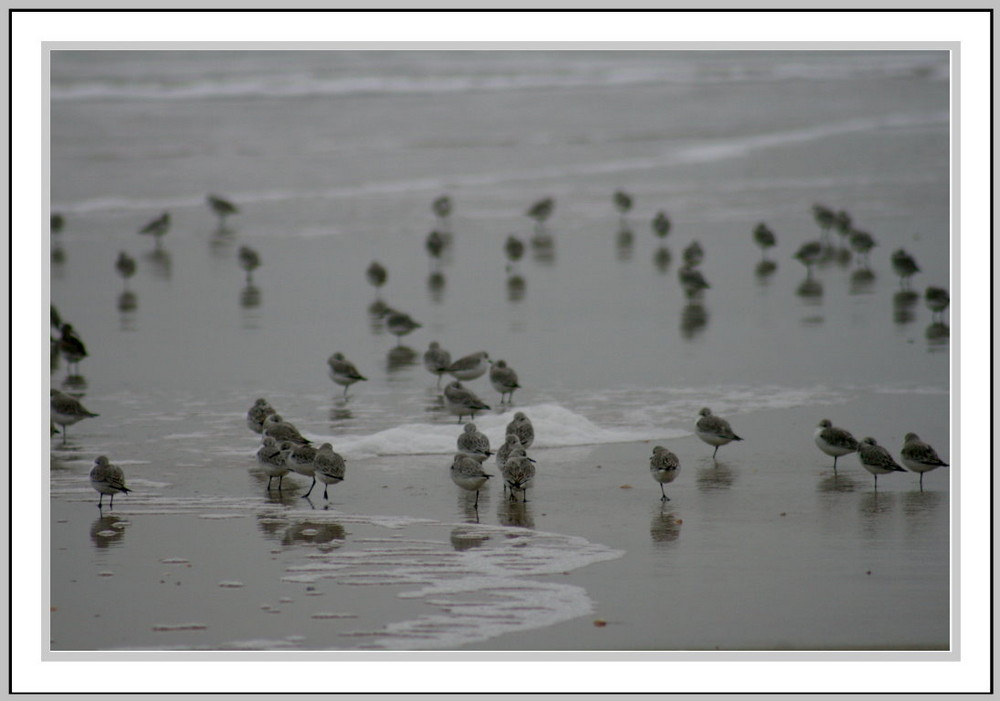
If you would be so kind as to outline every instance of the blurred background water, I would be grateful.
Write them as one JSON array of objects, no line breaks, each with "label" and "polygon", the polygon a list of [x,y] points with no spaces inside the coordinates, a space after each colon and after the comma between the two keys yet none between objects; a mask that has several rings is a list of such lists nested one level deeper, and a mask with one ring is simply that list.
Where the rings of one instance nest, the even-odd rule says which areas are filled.
[{"label": "blurred background water", "polygon": [[[950,388],[948,330],[923,304],[925,286],[949,287],[949,88],[947,52],[317,51],[54,51],[51,62],[51,203],[66,225],[51,237],[51,301],[82,336],[90,353],[73,376],[60,364],[50,378],[102,416],[70,427],[69,442],[53,441],[54,492],[71,496],[96,454],[109,454],[141,485],[174,499],[207,493],[243,499],[247,490],[208,468],[252,467],[255,445],[242,417],[257,396],[264,396],[309,436],[328,438],[350,459],[449,453],[457,430],[420,358],[434,339],[457,357],[480,349],[508,362],[521,378],[513,405],[535,417],[539,448],[562,448],[688,436],[701,405],[727,416],[801,407],[806,428],[795,440],[810,448],[812,427],[835,406],[878,396],[894,407],[879,442],[894,448],[913,429],[948,455],[948,411],[928,412],[914,398],[931,397],[944,408]],[[830,253],[809,272],[793,255],[803,243],[822,238],[811,208],[817,202],[842,211],[878,241],[866,267],[847,248],[847,239],[830,231]],[[699,241],[709,290],[691,300],[677,281],[685,246]],[[449,244],[437,260],[424,247],[429,232],[442,226],[429,207],[443,193],[453,198]],[[352,387],[347,398],[326,376],[326,358],[341,351],[370,379]],[[378,298],[423,324],[399,342],[371,310]],[[921,266],[907,291],[893,271],[889,255],[903,247]],[[222,226],[205,203],[207,193],[221,194],[240,208]],[[172,223],[160,246],[136,231],[166,210]],[[556,201],[542,236],[526,210],[544,196]],[[262,263],[249,283],[236,257],[243,244],[258,250]],[[751,235],[759,221],[775,231],[778,244],[763,257]],[[138,259],[138,273],[125,285],[113,268],[120,250]],[[479,422],[498,443],[510,411],[496,409]],[[388,281],[378,294],[364,279],[372,259],[387,267]],[[526,243],[524,258],[511,264],[502,247],[510,234]],[[494,408],[499,399],[484,377],[467,384]],[[662,209],[673,223],[665,239],[655,236],[650,221]],[[619,188],[632,195],[634,207],[621,216],[611,199]],[[835,423],[865,436],[866,427],[834,413]],[[935,557],[948,557],[945,539],[936,542]],[[193,481],[181,468],[204,468]]]}]

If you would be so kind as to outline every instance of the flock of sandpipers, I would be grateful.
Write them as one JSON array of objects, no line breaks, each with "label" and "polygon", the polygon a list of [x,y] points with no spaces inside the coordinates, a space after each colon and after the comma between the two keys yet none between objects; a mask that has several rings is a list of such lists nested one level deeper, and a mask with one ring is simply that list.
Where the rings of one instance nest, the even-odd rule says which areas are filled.
[{"label": "flock of sandpipers", "polygon": [[[344,481],[346,463],[328,442],[317,448],[261,397],[247,412],[247,426],[263,438],[256,457],[268,477],[268,491],[276,477],[279,492],[285,475],[293,471],[313,480],[304,497],[309,497],[317,480],[324,483],[324,499],[329,485]],[[436,341],[432,341],[423,356],[424,367],[439,379],[448,374],[454,378],[442,391],[443,406],[461,421],[491,407],[463,384],[489,373],[490,384],[500,395],[500,403],[512,402],[513,392],[520,388],[517,373],[503,360],[493,361],[484,350],[455,359]],[[816,204],[812,211],[822,233],[820,239],[803,244],[793,256],[807,267],[807,283],[811,278],[813,266],[825,260],[857,254],[860,264],[867,270],[869,253],[877,244],[871,234],[855,228],[848,213]],[[524,412],[516,412],[508,425],[504,443],[495,452],[496,463],[512,501],[519,492],[526,501],[528,487],[535,474],[535,461],[526,454],[534,439],[534,428]],[[834,474],[839,456],[857,452],[861,465],[874,476],[876,491],[878,475],[905,471],[886,449],[869,436],[860,441],[824,418],[815,431],[815,441],[820,450],[834,458]],[[483,470],[483,462],[493,454],[487,438],[470,421],[459,435],[450,473],[457,486],[476,493],[476,507],[480,490],[492,476]],[[98,415],[86,409],[78,398],[53,388],[50,392],[50,428],[53,435],[61,425],[64,443],[68,426]],[[61,355],[73,371],[88,352],[72,325],[63,321],[53,305],[51,324],[60,333],[50,341],[53,365]],[[899,458],[905,466],[920,475],[919,485],[923,490],[923,473],[948,464],[914,433],[907,433]],[[678,279],[688,298],[698,297],[709,285],[699,268],[705,252],[696,240],[684,249]],[[720,446],[740,440],[727,421],[703,408],[694,430],[700,439],[714,447],[713,460]],[[90,482],[102,497],[128,492],[122,470],[100,455],[90,473]],[[435,260],[451,243],[448,222],[453,206],[450,196],[436,198],[430,207],[442,226],[429,234],[424,246]],[[664,446],[656,446],[650,459],[650,474],[661,485],[661,500],[668,500],[664,486],[674,481],[681,470],[678,457]],[[422,325],[404,312],[389,307],[377,296],[373,310],[398,341]],[[327,358],[329,378],[347,391],[353,384],[368,379],[339,351]],[[554,211],[555,201],[550,197],[535,202],[525,213],[536,222],[531,245],[539,249],[552,244],[544,225]],[[890,261],[904,291],[909,292],[909,279],[921,270],[912,256],[901,248],[893,253]],[[762,249],[762,265],[768,265],[767,252],[777,244],[776,236],[764,222],[752,229],[753,242]],[[928,287],[923,297],[937,319],[949,305],[949,293],[941,287]],[[138,231],[153,236],[157,250],[170,226],[170,212],[164,212]],[[207,203],[223,228],[226,218],[239,212],[236,205],[217,195],[208,195]],[[242,245],[237,259],[249,282],[262,261],[256,250]],[[378,295],[389,274],[381,262],[373,261],[364,273]],[[136,270],[135,260],[122,250],[114,265],[126,286]],[[503,247],[511,265],[523,256],[524,242],[511,234]],[[619,189],[612,198],[623,224],[633,204],[632,196]],[[662,239],[670,233],[671,223],[665,211],[658,211],[651,222],[653,233]],[[65,218],[54,213],[51,219],[52,233],[61,231]],[[834,230],[850,245],[836,248],[829,238]]]}]

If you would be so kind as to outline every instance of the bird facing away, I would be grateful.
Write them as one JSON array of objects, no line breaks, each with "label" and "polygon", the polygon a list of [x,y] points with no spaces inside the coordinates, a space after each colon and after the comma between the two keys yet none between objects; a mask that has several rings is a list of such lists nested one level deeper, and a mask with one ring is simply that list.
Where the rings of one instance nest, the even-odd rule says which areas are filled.
[{"label": "bird facing away", "polygon": [[433,230],[428,235],[425,241],[425,247],[431,258],[435,260],[440,259],[443,252],[447,244],[447,240],[443,234],[437,230]]},{"label": "bird facing away", "polygon": [[685,293],[688,298],[693,298],[699,296],[703,290],[708,289],[710,286],[701,271],[689,265],[686,265],[678,270],[678,278]]},{"label": "bird facing away", "polygon": [[55,234],[61,233],[65,225],[65,217],[59,213],[51,213],[50,218],[50,233]]},{"label": "bird facing away", "polygon": [[248,246],[242,245],[238,251],[238,259],[240,267],[245,271],[247,284],[252,283],[252,277],[253,271],[257,269],[261,264],[260,256],[256,250]]},{"label": "bird facing away", "polygon": [[348,389],[351,385],[359,381],[365,381],[368,379],[358,371],[355,365],[351,362],[340,352],[336,352],[328,358],[328,373],[332,381],[344,387],[344,396],[346,397]]},{"label": "bird facing away", "polygon": [[515,371],[507,365],[505,361],[501,359],[494,362],[490,368],[489,380],[492,386],[501,396],[501,404],[504,404],[504,396],[509,395],[507,400],[512,402],[512,393],[521,386],[518,383],[518,377]]},{"label": "bird facing away", "polygon": [[947,467],[948,463],[944,462],[930,445],[922,441],[916,433],[911,432],[906,434],[900,456],[903,463],[908,469],[920,474],[920,488],[922,492],[922,481],[924,473],[940,467]]},{"label": "bird facing away", "polygon": [[858,445],[858,455],[861,465],[874,476],[874,487],[877,491],[877,479],[880,474],[888,474],[892,472],[905,472],[904,468],[897,464],[888,451],[877,443],[873,437],[865,437]]},{"label": "bird facing away", "polygon": [[525,248],[524,243],[518,238],[512,235],[509,235],[506,240],[504,245],[505,255],[511,263],[515,263],[522,258]]},{"label": "bird facing away", "polygon": [[474,423],[470,422],[465,425],[462,433],[458,436],[457,443],[457,447],[459,452],[467,454],[484,459],[492,455],[490,448],[488,437],[479,431]]},{"label": "bird facing away", "polygon": [[514,450],[525,450],[525,448],[515,433],[508,433],[505,437],[505,442],[496,450],[495,458],[498,469],[503,470],[506,463]]},{"label": "bird facing away", "polygon": [[463,453],[456,453],[450,468],[450,475],[453,482],[458,486],[468,491],[474,491],[476,495],[473,508],[478,509],[478,501],[480,488],[493,476],[484,471],[481,463],[483,459]]},{"label": "bird facing away", "polygon": [[838,457],[858,450],[858,442],[848,431],[834,427],[829,419],[823,419],[819,423],[814,433],[814,440],[819,449],[826,454],[834,457],[834,470],[836,475],[836,465]]},{"label": "bird facing away", "polygon": [[699,438],[706,443],[715,447],[713,454],[713,460],[719,447],[734,441],[744,440],[734,433],[730,426],[729,422],[717,416],[713,415],[709,408],[702,408],[699,413],[700,418],[696,421],[696,432]]},{"label": "bird facing away", "polygon": [[56,389],[50,389],[50,417],[53,422],[63,427],[63,445],[66,441],[67,427],[87,418],[100,416],[88,410],[75,398]]},{"label": "bird facing away", "polygon": [[529,418],[522,412],[518,411],[514,415],[512,419],[506,427],[505,434],[508,435],[513,434],[518,438],[522,446],[526,449],[530,448],[534,441],[535,435],[533,425]]},{"label": "bird facing away", "polygon": [[456,380],[447,385],[443,392],[446,406],[449,412],[458,416],[458,422],[461,423],[463,415],[474,418],[476,411],[489,410],[490,406],[485,404],[480,398]]},{"label": "bird facing away", "polygon": [[107,457],[102,455],[96,458],[95,463],[89,474],[90,485],[100,494],[98,507],[102,508],[103,496],[107,493],[111,498],[109,507],[113,508],[114,495],[118,493],[130,493],[130,489],[126,487],[124,474],[121,468],[110,463]]},{"label": "bird facing away", "polygon": [[437,386],[440,386],[441,377],[448,372],[448,369],[451,364],[451,355],[447,350],[443,349],[437,341],[432,341],[423,356],[424,367],[438,378]]},{"label": "bird facing away", "polygon": [[317,452],[313,462],[316,478],[324,484],[324,499],[328,500],[327,486],[339,484],[345,479],[346,465],[344,458],[333,450],[331,443],[324,443]]},{"label": "bird facing away", "polygon": [[669,450],[661,446],[656,446],[653,450],[649,467],[651,475],[656,482],[660,483],[661,489],[661,501],[670,501],[669,497],[665,493],[664,485],[673,482],[679,474],[680,470],[680,464],[679,460],[675,454]]}]

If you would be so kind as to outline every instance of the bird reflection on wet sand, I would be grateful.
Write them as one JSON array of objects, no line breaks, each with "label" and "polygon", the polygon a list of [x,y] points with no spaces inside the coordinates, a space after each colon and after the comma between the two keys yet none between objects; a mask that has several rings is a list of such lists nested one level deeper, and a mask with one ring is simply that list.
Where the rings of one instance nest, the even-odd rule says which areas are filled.
[{"label": "bird reflection on wet sand", "polygon": [[427,280],[427,286],[430,296],[432,302],[437,303],[441,303],[446,285],[446,278],[442,271],[433,271],[429,276]]},{"label": "bird reflection on wet sand", "polygon": [[667,544],[675,542],[679,538],[682,521],[674,511],[663,511],[662,506],[656,510],[650,522],[650,535],[653,542],[657,544]]},{"label": "bird reflection on wet sand", "polygon": [[947,323],[939,322],[933,322],[926,328],[925,335],[929,345],[933,348],[947,348],[950,338],[950,328]]},{"label": "bird reflection on wet sand", "polygon": [[284,532],[281,539],[282,545],[290,545],[302,543],[317,545],[330,544],[334,541],[346,541],[346,531],[340,523],[334,522],[324,522],[302,521],[292,523]]},{"label": "bird reflection on wet sand", "polygon": [[172,257],[169,251],[158,247],[143,254],[143,258],[153,276],[162,280],[170,280],[172,275]]},{"label": "bird reflection on wet sand", "polygon": [[[454,550],[461,552],[474,548],[481,547],[491,539],[489,535],[477,529],[466,526],[456,526],[450,533],[450,542]],[[460,501],[465,502],[470,495],[466,491],[459,494],[467,498]]]},{"label": "bird reflection on wet sand", "polygon": [[623,225],[616,233],[616,248],[617,260],[624,261],[630,260],[632,256],[634,237],[633,233],[628,227]]},{"label": "bird reflection on wet sand", "polygon": [[871,293],[873,287],[876,279],[875,273],[867,267],[860,267],[853,271],[850,278],[850,286],[849,290],[852,295],[866,294]]},{"label": "bird reflection on wet sand", "polygon": [[823,293],[823,285],[809,274],[800,284],[796,290],[796,294],[808,304],[821,304]]},{"label": "bird reflection on wet sand", "polygon": [[764,285],[768,284],[772,275],[777,271],[777,263],[770,260],[760,260],[755,266],[754,274],[759,284]]},{"label": "bird reflection on wet sand", "polygon": [[920,296],[914,291],[907,289],[902,289],[894,293],[893,298],[894,322],[901,325],[913,322],[915,318],[914,308]]},{"label": "bird reflection on wet sand", "polygon": [[663,274],[668,272],[672,259],[672,254],[669,248],[665,247],[659,247],[654,252],[652,259],[654,265],[659,273]]},{"label": "bird reflection on wet sand", "polygon": [[702,303],[695,301],[686,304],[682,311],[680,324],[683,338],[689,340],[700,334],[707,325],[708,319],[708,312]]},{"label": "bird reflection on wet sand", "polygon": [[388,351],[387,360],[387,370],[391,372],[400,370],[415,364],[418,357],[417,351],[408,346],[402,345],[397,345]]},{"label": "bird reflection on wet sand", "polygon": [[111,514],[105,515],[103,514],[92,522],[89,532],[91,542],[96,548],[103,549],[120,545],[124,539],[126,526],[130,524],[126,519],[120,516]]},{"label": "bird reflection on wet sand", "polygon": [[136,331],[135,321],[138,302],[136,293],[127,289],[121,293],[117,299],[117,307],[119,314],[120,330],[125,331]]},{"label": "bird reflection on wet sand", "polygon": [[712,467],[699,468],[697,472],[697,477],[696,481],[699,489],[703,491],[722,489],[727,489],[732,486],[735,480],[735,475],[727,463],[719,461],[714,463]]},{"label": "bird reflection on wet sand", "polygon": [[521,501],[512,501],[508,499],[501,499],[498,504],[497,513],[497,517],[500,524],[510,527],[515,527],[534,528],[535,524],[532,512],[532,507],[530,502],[526,503]]},{"label": "bird reflection on wet sand", "polygon": [[857,486],[857,482],[851,477],[847,475],[833,473],[821,479],[818,485],[819,492],[852,492],[856,490]]},{"label": "bird reflection on wet sand", "polygon": [[515,274],[507,278],[506,284],[508,301],[513,302],[518,302],[524,299],[526,289],[526,281],[522,276]]}]

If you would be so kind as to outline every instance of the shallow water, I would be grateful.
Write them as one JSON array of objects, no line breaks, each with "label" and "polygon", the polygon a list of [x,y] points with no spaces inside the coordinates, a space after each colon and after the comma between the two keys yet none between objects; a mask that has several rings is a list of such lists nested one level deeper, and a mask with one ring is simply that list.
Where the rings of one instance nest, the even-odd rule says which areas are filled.
[{"label": "shallow water", "polygon": [[[929,473],[922,495],[912,474],[884,476],[877,496],[852,455],[834,483],[829,461],[812,444],[812,429],[821,417],[896,450],[909,430],[949,454],[949,350],[947,325],[934,324],[922,300],[902,290],[888,259],[904,246],[922,267],[911,287],[949,286],[947,56],[928,53],[478,53],[459,60],[446,53],[54,53],[52,64],[52,205],[68,219],[65,231],[52,237],[51,300],[84,338],[90,352],[76,379],[60,364],[50,377],[102,416],[71,426],[67,442],[51,441],[51,649],[292,648],[671,649],[948,647],[949,473]],[[433,339],[457,356],[484,349],[519,372],[513,405],[476,418],[496,446],[513,409],[525,411],[536,424],[537,492],[524,507],[508,504],[494,483],[476,511],[446,474],[459,430],[419,358]],[[290,475],[283,494],[267,493],[244,414],[261,395],[313,440],[329,440],[349,460],[346,482],[302,501],[308,482]],[[867,272],[853,260],[823,262],[810,274],[791,254],[820,234],[809,207],[816,201],[843,210],[879,241]],[[133,491],[100,517],[85,474],[99,453],[123,467]],[[373,258],[390,270],[380,298],[424,324],[399,343],[370,312],[377,295],[363,276]],[[729,419],[746,441],[721,448],[718,468],[690,430],[702,405]],[[646,469],[653,440],[672,447],[685,468],[664,506]],[[707,252],[701,267],[711,286],[699,300],[686,300],[677,279],[682,249],[697,238]],[[436,264],[423,247],[436,223],[429,202],[446,191],[455,200],[450,247]],[[370,379],[344,393],[326,377],[326,357],[340,350]],[[544,194],[556,198],[548,248],[530,244],[536,232],[523,211]],[[203,201],[209,191],[232,198],[242,210],[221,229]],[[765,220],[779,237],[766,268],[750,236],[755,223]],[[136,230],[166,209],[174,221],[159,250]],[[256,247],[264,261],[248,284],[235,259],[240,244]],[[139,259],[126,292],[112,265],[120,249]],[[510,233],[529,243],[523,259],[508,269],[502,244]],[[610,201],[617,187],[633,194],[636,205],[623,222]],[[671,215],[673,230],[661,243],[648,224],[659,208]],[[483,377],[467,384],[495,408],[499,398]],[[682,616],[660,588],[684,592]],[[158,596],[123,602],[137,586]],[[879,626],[858,623],[881,611]]]}]

